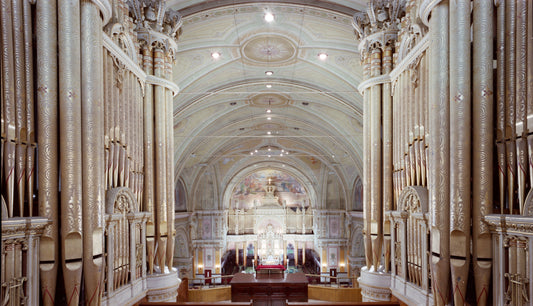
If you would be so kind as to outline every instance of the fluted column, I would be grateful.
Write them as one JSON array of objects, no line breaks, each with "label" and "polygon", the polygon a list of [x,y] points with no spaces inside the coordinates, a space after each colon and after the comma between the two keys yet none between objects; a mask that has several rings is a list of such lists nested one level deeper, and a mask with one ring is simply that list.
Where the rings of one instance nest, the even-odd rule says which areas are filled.
[{"label": "fluted column", "polygon": [[38,162],[39,166],[38,178],[39,192],[39,215],[51,221],[50,225],[44,229],[40,242],[40,270],[42,303],[46,306],[55,305],[55,298],[57,274],[59,261],[58,213],[59,167],[58,117],[57,72],[57,5],[56,0],[43,0],[36,3],[36,19],[35,29],[37,56],[37,78],[36,85],[37,101],[36,105],[37,115],[37,140],[39,144]]},{"label": "fluted column", "polygon": [[430,77],[429,94],[429,128],[430,132],[429,147],[429,171],[428,176],[430,180],[429,189],[429,200],[432,213],[430,222],[431,230],[431,263],[433,296],[436,305],[444,305],[448,304],[450,264],[449,251],[450,240],[449,235],[450,224],[449,207],[450,196],[449,189],[449,154],[450,150],[449,129],[449,101],[448,60],[448,47],[449,43],[448,30],[449,20],[448,1],[444,0],[432,10],[430,22],[429,73]]},{"label": "fluted column", "polygon": [[[382,98],[383,142],[383,198],[383,216],[386,211],[391,211],[393,208],[393,184],[392,179],[393,175],[392,156],[392,110],[391,87],[391,83],[383,83],[382,88],[383,95]],[[384,264],[386,273],[390,271],[391,245],[391,227],[389,218],[384,217],[383,226],[384,251],[385,253]],[[382,74],[389,74],[392,69],[392,46],[386,45],[383,52],[383,60],[382,65],[383,69]]]},{"label": "fluted column", "polygon": [[[166,251],[168,227],[167,196],[167,189],[166,154],[167,150],[166,145],[166,102],[165,87],[158,85],[154,85],[154,112],[155,122],[154,126],[155,150],[155,187],[156,223],[155,230],[157,245],[157,252],[156,256],[158,264],[163,274],[166,261]],[[163,78],[165,74],[164,53],[162,46],[155,46],[153,53],[154,63],[154,74],[156,77]]]},{"label": "fluted column", "polygon": [[[370,89],[365,89],[363,96],[364,101],[363,112],[363,175],[363,200],[364,222],[364,241],[366,265],[369,269],[373,264],[372,254],[371,227],[371,173],[371,153],[370,130],[370,116],[371,112],[370,105]],[[363,54],[363,74],[366,81],[370,76],[370,55],[366,50]]]},{"label": "fluted column", "polygon": [[492,247],[491,236],[488,226],[481,220],[484,216],[492,211],[493,194],[494,154],[493,143],[494,137],[493,64],[493,1],[475,1],[473,9],[473,71],[472,102],[473,124],[472,151],[473,155],[472,162],[472,236],[473,266],[476,288],[477,305],[486,305],[489,300],[489,293],[492,265]]},{"label": "fluted column", "polygon": [[81,78],[82,84],[81,106],[82,116],[82,132],[83,168],[83,255],[84,277],[85,299],[86,305],[100,305],[103,288],[104,259],[103,255],[104,231],[105,184],[104,137],[103,69],[102,34],[102,21],[98,7],[90,1],[84,0],[81,3],[81,65],[83,73]]},{"label": "fluted column", "polygon": [[80,6],[79,1],[73,0],[58,0],[58,25],[59,87],[59,103],[60,121],[59,128],[61,132],[60,137],[61,166],[61,213],[62,261],[66,298],[70,305],[78,305],[82,272],[82,259],[83,247],[82,236],[83,232],[82,223],[82,175],[81,126],[81,108],[80,99],[81,95],[80,46]]},{"label": "fluted column", "polygon": [[[381,140],[381,84],[376,84],[370,89],[371,93],[370,100],[371,107],[370,120],[370,127],[371,149],[370,153],[371,159],[371,221],[370,228],[372,243],[373,265],[376,270],[380,265],[381,254],[383,238],[382,207],[382,179]],[[371,77],[377,77],[381,75],[381,48],[375,47],[371,53]]]}]

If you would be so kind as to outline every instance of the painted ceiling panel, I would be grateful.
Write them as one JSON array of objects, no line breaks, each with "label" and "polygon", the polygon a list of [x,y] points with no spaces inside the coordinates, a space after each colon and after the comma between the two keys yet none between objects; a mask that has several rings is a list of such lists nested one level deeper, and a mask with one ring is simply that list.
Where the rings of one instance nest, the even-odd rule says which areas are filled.
[{"label": "painted ceiling panel", "polygon": [[[166,3],[184,14],[174,72],[174,80],[181,90],[174,100],[174,128],[176,176],[181,177],[194,189],[194,182],[201,183],[207,169],[214,169],[220,184],[230,182],[238,173],[275,162],[278,167],[292,167],[315,184],[324,168],[337,177],[347,191],[362,168],[362,97],[356,89],[362,79],[362,69],[355,36],[351,23],[353,12],[364,7],[364,1],[313,1],[313,7],[305,1],[206,1],[172,0]],[[273,12],[275,21],[269,24],[263,18],[264,12]],[[326,52],[327,58],[323,61],[317,56]],[[277,155],[268,157],[268,147]],[[211,56],[216,52],[221,56],[216,59]],[[266,75],[266,71],[273,71],[272,75]]]}]

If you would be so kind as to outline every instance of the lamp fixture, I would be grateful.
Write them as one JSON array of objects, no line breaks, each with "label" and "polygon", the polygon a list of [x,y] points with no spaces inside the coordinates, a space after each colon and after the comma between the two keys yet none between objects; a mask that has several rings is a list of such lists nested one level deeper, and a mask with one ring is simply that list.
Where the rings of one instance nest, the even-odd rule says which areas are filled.
[{"label": "lamp fixture", "polygon": [[272,146],[268,145],[268,147],[262,147],[258,149],[252,150],[250,151],[250,155],[253,156],[260,156],[267,157],[278,156],[282,157],[287,155],[290,153],[286,150],[276,146]]},{"label": "lamp fixture", "polygon": [[272,85],[271,84],[267,84],[266,87],[268,88],[272,88]]},{"label": "lamp fixture", "polygon": [[221,53],[219,52],[215,52],[217,51],[213,52],[212,51],[211,55],[213,59],[217,59],[221,57]]},{"label": "lamp fixture", "polygon": [[271,117],[267,117],[267,120],[271,120],[272,118]]},{"label": "lamp fixture", "polygon": [[323,61],[324,61],[328,58],[328,54],[323,52],[318,54],[318,58]]},{"label": "lamp fixture", "polygon": [[272,13],[268,12],[264,15],[264,20],[269,23],[273,21],[274,21],[274,15]]},{"label": "lamp fixture", "polygon": [[274,74],[273,71],[267,71],[264,73],[268,76],[272,76]]}]

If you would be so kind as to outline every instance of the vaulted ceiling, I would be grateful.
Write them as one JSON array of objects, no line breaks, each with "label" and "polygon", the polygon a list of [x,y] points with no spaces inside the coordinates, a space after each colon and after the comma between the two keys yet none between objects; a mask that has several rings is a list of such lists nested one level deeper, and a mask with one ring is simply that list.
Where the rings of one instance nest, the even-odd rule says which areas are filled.
[{"label": "vaulted ceiling", "polygon": [[[351,25],[353,13],[364,9],[365,1],[254,1],[216,1],[170,0],[166,5],[181,12],[183,20],[173,78],[181,89],[174,101],[174,125],[176,175],[190,188],[199,182],[199,176],[214,170],[222,188],[236,178],[258,168],[279,168],[305,179],[304,185],[319,183],[324,172],[336,175],[346,190],[351,190],[355,179],[362,171],[362,97],[356,89],[362,79],[358,42]],[[274,21],[268,22],[263,18],[266,13],[274,14]],[[328,54],[325,60],[318,58],[320,53]],[[213,53],[220,53],[220,58],[213,58]]]}]

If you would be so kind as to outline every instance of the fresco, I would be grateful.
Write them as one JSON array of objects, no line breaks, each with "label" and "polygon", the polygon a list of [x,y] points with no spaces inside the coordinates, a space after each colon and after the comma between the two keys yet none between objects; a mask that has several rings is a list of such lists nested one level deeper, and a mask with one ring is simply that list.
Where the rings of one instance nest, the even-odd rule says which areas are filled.
[{"label": "fresco", "polygon": [[235,188],[233,194],[235,196],[244,196],[264,193],[265,188],[268,183],[268,179],[270,178],[276,187],[277,192],[288,192],[298,194],[306,194],[305,190],[295,178],[283,172],[275,170],[261,170],[250,175],[243,179]]}]

